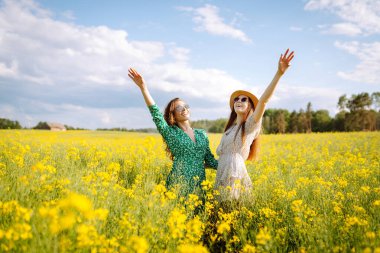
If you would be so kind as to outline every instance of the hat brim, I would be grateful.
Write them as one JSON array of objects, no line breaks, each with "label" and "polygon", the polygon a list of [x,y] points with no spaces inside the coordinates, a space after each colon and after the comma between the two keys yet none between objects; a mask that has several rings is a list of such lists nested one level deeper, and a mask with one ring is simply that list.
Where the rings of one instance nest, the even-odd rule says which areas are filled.
[{"label": "hat brim", "polygon": [[252,101],[254,105],[255,109],[258,103],[258,98],[256,96],[249,92],[244,90],[237,90],[233,92],[230,97],[230,107],[232,111],[234,108],[234,98],[239,97],[237,96],[243,95],[249,97]]}]

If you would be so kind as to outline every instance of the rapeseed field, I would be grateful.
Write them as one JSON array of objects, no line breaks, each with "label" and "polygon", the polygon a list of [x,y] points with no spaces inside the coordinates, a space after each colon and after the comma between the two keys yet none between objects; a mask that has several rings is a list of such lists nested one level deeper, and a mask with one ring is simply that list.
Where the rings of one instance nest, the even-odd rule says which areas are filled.
[{"label": "rapeseed field", "polygon": [[[165,153],[162,139],[158,134],[88,131],[53,132],[30,130],[2,130],[0,134],[0,252],[198,252],[380,252],[380,132],[368,132],[278,135],[262,135],[260,161],[247,163],[247,168],[253,183],[251,194],[237,202],[226,204],[217,202],[218,193],[213,187],[216,171],[207,168],[207,180],[202,184],[207,196],[204,205],[197,195],[191,195],[186,199],[177,197],[176,191],[165,189],[165,180],[171,168],[171,162]],[[214,153],[221,138],[220,134],[209,134],[211,148]]]}]

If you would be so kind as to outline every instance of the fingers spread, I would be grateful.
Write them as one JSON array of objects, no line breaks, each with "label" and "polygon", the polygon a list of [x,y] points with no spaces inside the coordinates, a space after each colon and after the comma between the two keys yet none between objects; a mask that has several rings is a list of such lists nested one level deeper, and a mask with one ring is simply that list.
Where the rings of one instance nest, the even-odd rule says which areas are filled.
[{"label": "fingers spread", "polygon": [[287,58],[287,55],[289,51],[289,49],[287,49],[284,55],[284,58]]}]

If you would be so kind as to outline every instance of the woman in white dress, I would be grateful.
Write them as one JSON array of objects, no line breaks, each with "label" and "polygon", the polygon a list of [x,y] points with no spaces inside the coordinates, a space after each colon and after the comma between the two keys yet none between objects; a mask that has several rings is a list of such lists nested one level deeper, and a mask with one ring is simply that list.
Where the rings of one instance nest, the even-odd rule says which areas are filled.
[{"label": "woman in white dress", "polygon": [[257,157],[258,145],[258,138],[260,133],[262,117],[264,113],[266,104],[273,93],[281,77],[289,67],[290,63],[294,56],[294,52],[289,53],[289,48],[284,55],[281,54],[278,64],[278,69],[272,81],[268,86],[265,91],[259,99],[250,92],[242,90],[238,90],[232,93],[230,97],[230,103],[231,113],[220,143],[217,149],[217,153],[219,157],[215,186],[220,192],[220,201],[238,199],[243,192],[248,190],[252,187],[252,183],[247,171],[245,164],[245,160],[253,160]]}]

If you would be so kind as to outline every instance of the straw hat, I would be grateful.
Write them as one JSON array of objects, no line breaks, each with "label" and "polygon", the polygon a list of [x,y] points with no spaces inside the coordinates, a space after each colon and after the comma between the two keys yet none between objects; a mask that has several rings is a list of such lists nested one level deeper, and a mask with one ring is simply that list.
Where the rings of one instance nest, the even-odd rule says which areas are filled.
[{"label": "straw hat", "polygon": [[230,97],[230,107],[232,111],[234,107],[234,99],[239,96],[242,95],[249,97],[252,101],[254,105],[255,109],[256,107],[258,102],[258,98],[254,95],[251,93],[247,91],[241,90],[237,90],[233,92]]}]

